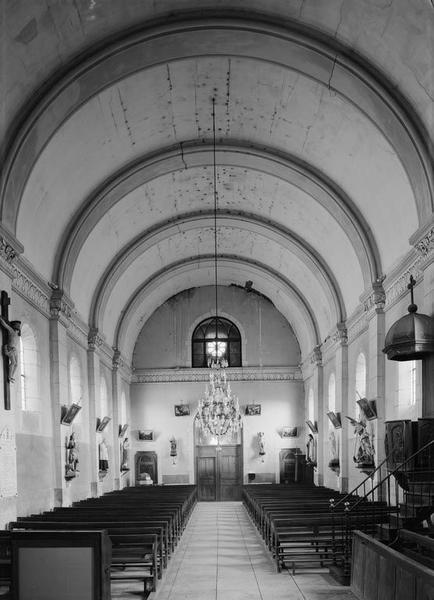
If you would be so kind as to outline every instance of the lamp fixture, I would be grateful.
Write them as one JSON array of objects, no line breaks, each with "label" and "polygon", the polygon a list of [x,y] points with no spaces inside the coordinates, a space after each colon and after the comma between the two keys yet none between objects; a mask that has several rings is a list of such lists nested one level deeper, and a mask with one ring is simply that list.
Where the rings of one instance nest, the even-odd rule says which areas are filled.
[{"label": "lamp fixture", "polygon": [[197,416],[202,429],[217,438],[218,445],[220,445],[221,438],[227,434],[236,434],[240,429],[242,420],[238,400],[232,393],[226,374],[227,361],[225,357],[226,353],[222,346],[223,342],[218,342],[218,250],[217,227],[217,200],[216,151],[215,102],[215,97],[212,102],[213,146],[213,184],[214,206],[214,289],[215,311],[215,340],[207,343],[207,351],[210,356],[208,363],[210,369],[209,382],[206,387],[204,396],[199,400]]}]

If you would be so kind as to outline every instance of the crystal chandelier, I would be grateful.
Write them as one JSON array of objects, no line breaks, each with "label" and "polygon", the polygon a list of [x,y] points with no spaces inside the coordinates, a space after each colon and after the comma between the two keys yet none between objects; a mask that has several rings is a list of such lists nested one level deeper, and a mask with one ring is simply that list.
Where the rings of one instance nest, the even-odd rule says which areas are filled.
[{"label": "crystal chandelier", "polygon": [[217,340],[218,332],[217,251],[217,197],[216,174],[216,144],[215,121],[215,99],[212,98],[213,110],[212,114],[213,122],[213,179],[214,201],[214,280],[215,302],[215,332],[216,340],[208,343],[208,352],[212,357],[207,364],[210,368],[209,382],[206,386],[204,397],[199,400],[197,417],[203,431],[207,432],[216,437],[219,445],[221,437],[230,434],[235,434],[239,431],[242,421],[238,400],[232,393],[229,382],[227,381],[226,368],[228,364],[224,357],[226,348],[221,347],[222,343]]}]

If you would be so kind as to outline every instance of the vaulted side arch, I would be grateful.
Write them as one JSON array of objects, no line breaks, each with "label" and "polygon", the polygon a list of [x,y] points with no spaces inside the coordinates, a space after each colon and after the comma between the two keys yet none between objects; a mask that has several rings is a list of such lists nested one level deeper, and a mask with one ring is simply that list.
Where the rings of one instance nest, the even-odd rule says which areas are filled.
[{"label": "vaulted side arch", "polygon": [[[193,258],[186,261],[175,262],[156,273],[148,280],[143,282],[126,302],[117,322],[113,339],[113,346],[120,350],[130,362],[138,333],[155,309],[172,296],[190,286],[189,273],[194,272],[197,287],[210,284],[210,274],[214,267],[213,256],[203,256],[199,259]],[[219,285],[228,285],[235,282],[243,285],[245,280],[251,278],[258,282],[258,291],[265,294],[288,321],[295,333],[300,345],[303,358],[322,340],[315,314],[303,294],[289,281],[265,265],[246,260],[241,261],[239,257],[221,256],[219,260]]]},{"label": "vaulted side arch", "polygon": [[[237,211],[218,211],[218,226],[229,227],[234,225],[274,240],[283,247],[296,254],[305,264],[312,277],[320,281],[328,298],[334,314],[335,322],[345,321],[347,315],[343,298],[337,282],[330,268],[316,251],[291,231],[271,221],[266,222],[254,215]],[[115,257],[99,281],[92,302],[90,316],[90,324],[92,328],[102,329],[102,318],[110,295],[120,276],[125,272],[138,256],[162,238],[169,238],[180,229],[184,232],[193,229],[198,229],[212,228],[214,223],[213,214],[209,212],[202,212],[182,215],[173,223],[165,223],[141,235]]]},{"label": "vaulted side arch", "polygon": [[[383,273],[378,248],[369,226],[363,216],[348,196],[324,175],[292,156],[283,156],[269,149],[262,149],[234,143],[219,145],[216,150],[218,165],[230,165],[259,171],[289,182],[307,193],[329,212],[343,230],[348,239],[353,246],[361,268],[365,289]],[[58,249],[53,279],[60,287],[69,293],[73,274],[77,258],[86,240],[101,219],[122,197],[144,184],[164,174],[210,164],[212,147],[207,144],[183,144],[182,153],[179,147],[166,149],[154,155],[145,157],[117,173],[102,185],[91,197],[86,199],[67,232],[62,247]]]},{"label": "vaulted side arch", "polygon": [[335,40],[293,27],[288,22],[284,27],[268,22],[236,18],[193,18],[136,31],[97,50],[79,62],[75,62],[43,91],[39,100],[28,108],[12,135],[6,154],[0,192],[2,221],[11,232],[15,234],[20,202],[29,176],[40,154],[53,135],[72,114],[91,98],[115,82],[150,66],[167,63],[185,58],[218,54],[245,57],[266,62],[280,64],[294,71],[302,73],[339,94],[357,107],[372,120],[393,147],[402,163],[411,183],[420,224],[433,212],[433,196],[432,149],[429,145],[429,136],[419,119],[408,110],[406,103],[385,77],[371,66],[367,68]]}]

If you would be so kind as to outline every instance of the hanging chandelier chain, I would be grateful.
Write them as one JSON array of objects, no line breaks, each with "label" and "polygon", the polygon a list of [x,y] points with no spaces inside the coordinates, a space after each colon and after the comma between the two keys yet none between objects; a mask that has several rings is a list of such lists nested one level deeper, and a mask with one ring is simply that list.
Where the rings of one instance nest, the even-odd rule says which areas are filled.
[{"label": "hanging chandelier chain", "polygon": [[215,99],[213,96],[212,101],[213,108],[212,112],[213,134],[213,184],[214,206],[214,276],[215,298],[215,308],[216,330],[217,333],[218,302],[218,294],[217,290],[218,280],[218,270],[217,251],[218,247],[217,234],[217,185],[216,162],[216,138],[215,115]]},{"label": "hanging chandelier chain", "polygon": [[217,212],[217,202],[218,198],[217,189],[216,154],[215,98],[213,96],[212,101],[213,160],[213,182],[214,204],[214,262],[215,314],[215,360],[210,360],[210,368],[209,383],[206,387],[205,394],[199,401],[197,416],[202,430],[216,437],[219,445],[222,437],[229,434],[236,435],[242,425],[242,419],[237,398],[232,394],[229,382],[227,381],[225,368],[229,365],[226,360],[219,358],[218,351],[218,295],[217,291],[218,277],[218,265]]}]

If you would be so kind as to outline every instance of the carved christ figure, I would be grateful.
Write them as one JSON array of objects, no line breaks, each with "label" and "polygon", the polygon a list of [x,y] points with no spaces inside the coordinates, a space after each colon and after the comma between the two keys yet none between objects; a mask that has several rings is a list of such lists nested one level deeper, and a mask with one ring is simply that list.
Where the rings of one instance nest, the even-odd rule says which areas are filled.
[{"label": "carved christ figure", "polygon": [[14,376],[18,363],[18,359],[19,337],[21,333],[21,321],[13,321],[9,322],[0,316],[0,324],[6,331],[6,342],[3,346],[3,352],[9,361],[8,368],[8,382],[15,382]]}]

